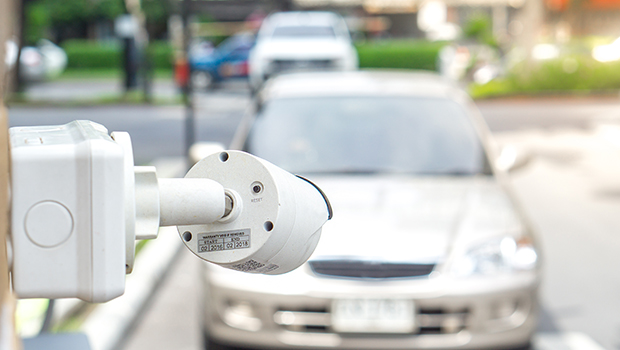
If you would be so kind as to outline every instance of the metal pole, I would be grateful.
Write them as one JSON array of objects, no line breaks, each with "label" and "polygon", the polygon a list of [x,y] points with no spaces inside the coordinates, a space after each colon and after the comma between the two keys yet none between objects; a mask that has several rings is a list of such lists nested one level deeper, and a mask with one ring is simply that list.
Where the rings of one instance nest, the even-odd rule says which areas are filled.
[{"label": "metal pole", "polygon": [[[185,107],[185,144],[184,153],[188,167],[192,166],[189,154],[190,147],[195,143],[195,117],[192,90],[191,68],[190,68],[186,84],[183,87],[183,96]],[[189,52],[191,40],[191,30],[189,21],[191,0],[183,0],[182,7],[183,37],[183,58],[188,66],[189,64]]]}]

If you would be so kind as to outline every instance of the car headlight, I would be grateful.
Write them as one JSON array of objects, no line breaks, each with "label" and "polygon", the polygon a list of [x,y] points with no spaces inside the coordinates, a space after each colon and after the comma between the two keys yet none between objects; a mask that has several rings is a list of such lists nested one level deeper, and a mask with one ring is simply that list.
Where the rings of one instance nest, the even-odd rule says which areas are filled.
[{"label": "car headlight", "polygon": [[531,270],[537,266],[538,258],[538,254],[531,239],[526,237],[519,238],[509,237],[503,237],[495,238],[469,248],[453,262],[451,270],[456,276],[485,275],[494,275],[504,273],[508,273]]}]

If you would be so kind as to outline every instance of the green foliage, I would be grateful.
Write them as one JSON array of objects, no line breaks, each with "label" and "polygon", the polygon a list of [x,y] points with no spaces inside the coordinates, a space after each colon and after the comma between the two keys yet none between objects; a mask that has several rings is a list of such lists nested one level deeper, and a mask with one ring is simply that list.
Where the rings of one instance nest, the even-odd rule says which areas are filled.
[{"label": "green foliage", "polygon": [[46,7],[41,2],[36,2],[34,3],[27,3],[25,10],[27,27],[25,29],[24,38],[27,45],[35,45],[40,39],[45,38],[46,29],[50,26],[51,20]]},{"label": "green foliage", "polygon": [[93,5],[91,14],[91,18],[106,19],[113,20],[120,15],[125,13],[125,5],[124,0],[100,0],[96,1],[88,0]]},{"label": "green foliage", "polygon": [[361,68],[387,68],[410,69],[437,70],[437,59],[440,49],[447,44],[443,42],[431,42],[416,40],[385,40],[387,41],[365,42],[356,44],[359,60],[359,64]]},{"label": "green foliage", "polygon": [[50,17],[52,23],[56,25],[70,25],[76,22],[86,22],[98,19],[112,19],[125,12],[124,0],[100,0],[96,1],[88,0],[40,0],[35,3],[44,5]]},{"label": "green foliage", "polygon": [[522,63],[513,68],[505,79],[492,81],[485,85],[471,84],[470,91],[472,97],[479,98],[510,95],[527,94],[587,93],[612,92],[616,93],[620,88],[620,62],[600,63],[588,56],[582,55],[574,55],[535,63],[532,67],[528,68]]},{"label": "green foliage", "polygon": [[510,77],[516,89],[520,91],[532,91],[536,92],[541,91],[592,90],[601,90],[620,89],[620,62],[601,63],[586,56],[576,56],[572,57],[564,57],[557,59],[544,61],[534,66],[528,74],[524,66],[515,67]]},{"label": "green foliage", "polygon": [[466,24],[463,29],[463,34],[468,38],[473,39],[480,43],[490,45],[488,46],[497,47],[498,45],[497,40],[493,37],[492,30],[492,22],[488,15],[479,13],[471,17]]},{"label": "green foliage", "polygon": [[123,78],[123,73],[120,66],[113,68],[99,68],[101,69],[93,68],[70,68],[65,70],[57,79],[62,80],[117,80]]},{"label": "green foliage", "polygon": [[89,13],[90,13],[88,0],[41,0],[41,2],[46,8],[53,23],[58,24],[69,24],[76,21],[81,21],[88,17]]},{"label": "green foliage", "polygon": [[169,16],[172,10],[171,6],[171,2],[167,0],[142,0],[141,5],[143,11],[146,17],[148,23],[166,23]]},{"label": "green foliage", "polygon": [[491,22],[487,15],[477,14],[470,18],[463,29],[463,34],[468,38],[478,38],[485,35],[491,31]]},{"label": "green foliage", "polygon": [[[122,47],[117,43],[102,43],[85,40],[68,40],[62,45],[66,52],[68,57],[68,64],[67,68],[88,69],[99,69],[122,68]],[[158,42],[156,41],[151,43],[148,49],[154,69],[172,69],[172,60],[173,50],[167,42]]]},{"label": "green foliage", "polygon": [[217,20],[209,13],[200,13],[196,15],[196,20],[201,23],[207,23],[216,22]]},{"label": "green foliage", "polygon": [[509,95],[515,93],[515,89],[511,81],[507,79],[495,79],[486,84],[474,84],[476,83],[470,85],[468,91],[471,97],[475,99],[493,97]]},{"label": "green foliage", "polygon": [[122,54],[120,45],[116,44],[103,44],[96,42],[84,40],[69,40],[64,42],[62,46],[68,57],[68,61],[67,68],[94,68],[98,69],[103,68],[114,68],[121,67],[122,61]]},{"label": "green foliage", "polygon": [[104,19],[112,20],[121,14],[125,13],[124,0],[37,0],[33,1],[25,2],[25,40],[28,45],[34,45],[39,40],[46,37],[48,30],[53,27],[73,26],[92,21]]},{"label": "green foliage", "polygon": [[148,50],[152,64],[154,69],[172,69],[173,65],[173,49],[169,43],[164,41],[155,41],[150,43]]}]

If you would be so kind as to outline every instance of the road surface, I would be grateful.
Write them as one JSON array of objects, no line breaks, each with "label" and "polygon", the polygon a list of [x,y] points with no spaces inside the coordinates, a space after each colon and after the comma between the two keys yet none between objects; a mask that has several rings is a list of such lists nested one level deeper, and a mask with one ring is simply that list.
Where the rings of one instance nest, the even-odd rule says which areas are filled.
[{"label": "road surface", "polygon": [[[132,138],[135,163],[139,165],[148,163],[156,158],[165,157],[179,157],[183,155],[185,132],[184,128],[185,108],[179,105],[163,106],[135,105],[123,105],[105,106],[87,107],[29,107],[17,106],[9,108],[9,120],[11,126],[52,125],[57,125],[80,119],[92,120],[106,126],[109,131],[128,131]],[[227,89],[208,94],[198,94],[196,98],[196,140],[217,142],[228,144],[249,103],[249,94],[245,82],[234,82],[226,85]]]}]

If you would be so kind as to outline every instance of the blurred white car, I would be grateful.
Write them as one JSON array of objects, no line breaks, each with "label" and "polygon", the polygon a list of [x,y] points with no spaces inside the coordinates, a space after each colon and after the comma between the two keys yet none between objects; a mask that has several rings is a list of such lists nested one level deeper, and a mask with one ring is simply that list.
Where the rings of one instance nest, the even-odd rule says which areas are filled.
[{"label": "blurred white car", "polygon": [[244,274],[205,263],[202,274],[205,336],[208,349],[224,349],[228,346],[269,349],[526,349],[537,326],[537,291],[540,280],[540,252],[533,233],[504,184],[502,171],[495,168],[486,125],[468,95],[434,74],[362,71],[282,75],[270,81],[258,96],[257,111],[245,117],[231,147],[245,150],[312,180],[323,189],[333,206],[334,218],[324,226],[319,245],[310,260],[296,271],[277,276]]},{"label": "blurred white car", "polygon": [[257,90],[269,77],[282,72],[317,70],[355,70],[358,65],[357,53],[352,43],[348,28],[344,20],[340,15],[330,12],[283,12],[270,15],[263,22],[258,34],[256,43],[249,56],[249,66],[250,82],[252,89]]},{"label": "blurred white car", "polygon": [[[46,39],[43,39],[38,42],[36,47],[30,46],[26,46],[22,48],[20,58],[20,77],[26,81],[41,81],[54,78],[58,76],[63,72],[67,65],[67,56],[63,49]],[[6,42],[6,52],[5,63],[8,69],[12,69],[17,58],[17,44],[11,40]]]}]

